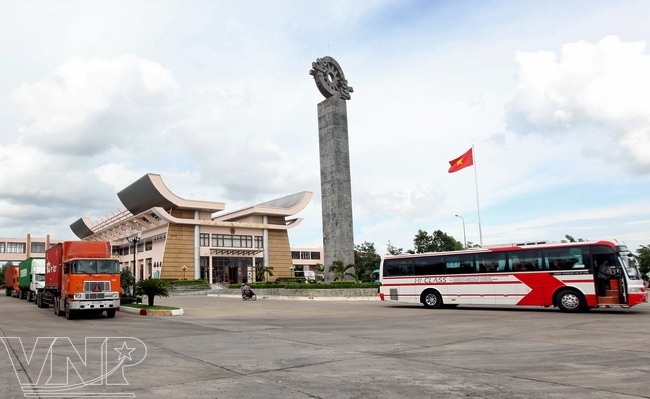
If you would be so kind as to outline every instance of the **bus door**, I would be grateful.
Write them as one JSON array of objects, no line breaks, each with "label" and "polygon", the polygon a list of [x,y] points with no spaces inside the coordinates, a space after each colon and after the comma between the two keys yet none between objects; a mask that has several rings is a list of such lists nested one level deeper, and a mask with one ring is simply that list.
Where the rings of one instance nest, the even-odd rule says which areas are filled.
[{"label": "bus door", "polygon": [[[615,254],[614,250],[606,246],[595,246],[591,249],[594,266],[594,280],[595,290],[598,300],[598,304],[617,304],[626,302],[625,290],[626,290],[620,258]],[[605,288],[605,296],[598,292],[598,272],[601,265],[606,262],[609,264],[610,271],[613,275]]]},{"label": "bus door", "polygon": [[620,257],[622,268],[621,278],[622,288],[623,303],[633,306],[642,302],[647,302],[648,290],[644,285],[644,281],[638,267],[637,261],[633,255],[628,251],[624,251],[626,252],[620,253]]}]

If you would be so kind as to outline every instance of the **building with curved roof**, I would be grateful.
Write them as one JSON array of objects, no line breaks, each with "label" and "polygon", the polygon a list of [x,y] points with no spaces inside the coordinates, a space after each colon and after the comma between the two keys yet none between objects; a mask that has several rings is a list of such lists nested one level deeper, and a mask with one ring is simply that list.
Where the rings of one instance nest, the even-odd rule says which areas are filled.
[{"label": "building with curved roof", "polygon": [[80,218],[69,226],[81,240],[110,241],[114,252],[120,259],[124,267],[133,269],[137,280],[149,278],[204,279],[213,283],[240,283],[245,280],[256,281],[269,277],[256,272],[271,267],[274,278],[293,276],[293,271],[288,230],[302,222],[301,218],[289,218],[304,209],[313,196],[312,192],[304,191],[231,212],[224,212],[225,204],[221,202],[190,200],[184,199],[171,192],[158,174],[146,174],[117,194],[124,207],[94,223],[89,218]]}]

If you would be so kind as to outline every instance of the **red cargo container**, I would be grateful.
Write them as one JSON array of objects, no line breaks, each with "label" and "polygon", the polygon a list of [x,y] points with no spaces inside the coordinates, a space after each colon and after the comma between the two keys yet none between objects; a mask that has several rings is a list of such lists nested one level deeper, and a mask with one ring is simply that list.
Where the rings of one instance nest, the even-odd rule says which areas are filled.
[{"label": "red cargo container", "polygon": [[19,266],[8,266],[5,270],[5,284],[6,296],[16,295],[17,292],[19,292],[18,284],[19,270]]}]

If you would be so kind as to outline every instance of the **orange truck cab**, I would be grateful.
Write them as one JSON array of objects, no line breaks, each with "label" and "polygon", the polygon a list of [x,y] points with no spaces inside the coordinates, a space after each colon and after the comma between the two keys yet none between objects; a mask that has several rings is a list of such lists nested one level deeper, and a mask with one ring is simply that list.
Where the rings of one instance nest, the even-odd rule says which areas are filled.
[{"label": "orange truck cab", "polygon": [[46,251],[45,287],[42,293],[37,293],[36,302],[39,307],[46,307],[52,305],[57,316],[65,314],[66,318],[71,319],[81,312],[92,312],[97,313],[106,312],[107,317],[113,318],[120,306],[120,265],[119,261],[111,257],[110,242],[76,241],[66,241],[52,247]]}]

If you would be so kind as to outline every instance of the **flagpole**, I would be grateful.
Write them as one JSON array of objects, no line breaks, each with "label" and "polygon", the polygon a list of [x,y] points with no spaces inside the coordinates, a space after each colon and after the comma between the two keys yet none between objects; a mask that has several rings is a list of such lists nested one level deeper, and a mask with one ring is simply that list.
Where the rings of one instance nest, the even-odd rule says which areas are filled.
[{"label": "flagpole", "polygon": [[477,205],[478,223],[479,229],[480,245],[482,248],[483,244],[482,230],[481,223],[480,211],[479,200],[478,182],[477,175],[477,168],[476,153],[474,150],[474,145],[472,145],[472,150],[475,175],[475,179],[476,197]]}]

